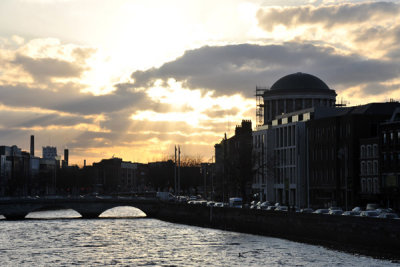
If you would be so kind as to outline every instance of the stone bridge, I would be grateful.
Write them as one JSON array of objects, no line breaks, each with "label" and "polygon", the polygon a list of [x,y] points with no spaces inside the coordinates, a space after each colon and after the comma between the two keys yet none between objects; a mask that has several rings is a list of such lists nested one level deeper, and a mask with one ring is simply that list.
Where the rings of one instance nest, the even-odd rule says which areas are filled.
[{"label": "stone bridge", "polygon": [[129,206],[137,208],[144,212],[148,217],[152,217],[156,215],[160,208],[160,200],[153,198],[129,197],[120,198],[122,197],[99,197],[79,198],[55,197],[51,198],[8,198],[0,199],[0,215],[3,215],[6,219],[13,220],[24,219],[28,213],[40,210],[72,209],[81,214],[82,218],[97,218],[100,214],[109,209],[122,206]]}]

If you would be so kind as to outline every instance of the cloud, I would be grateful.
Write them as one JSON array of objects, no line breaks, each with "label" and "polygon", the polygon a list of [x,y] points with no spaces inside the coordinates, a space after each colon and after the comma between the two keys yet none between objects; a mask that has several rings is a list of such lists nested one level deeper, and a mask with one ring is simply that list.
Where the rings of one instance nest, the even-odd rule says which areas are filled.
[{"label": "cloud", "polygon": [[342,90],[347,87],[372,82],[380,82],[389,81],[397,77],[400,72],[400,65],[396,62],[373,59],[368,59],[356,54],[343,55],[333,48],[326,46],[290,42],[279,45],[256,45],[246,44],[211,47],[205,47],[185,52],[183,56],[165,64],[158,68],[134,72],[131,77],[135,80],[134,85],[140,87],[151,86],[155,81],[160,79],[166,82],[167,79],[172,78],[182,82],[188,88],[194,89],[199,88],[215,91],[217,95],[225,94],[230,95],[238,93],[250,98],[254,97],[254,90],[256,85],[266,85],[270,86],[278,79],[284,75],[300,71],[313,74],[320,77],[327,82],[329,86]]},{"label": "cloud", "polygon": [[49,58],[42,58],[36,59],[21,55],[17,55],[14,61],[11,62],[14,64],[19,65],[26,71],[37,81],[43,82],[48,80],[52,78],[79,78],[85,69],[85,68],[80,65],[70,62],[57,59]]},{"label": "cloud", "polygon": [[393,2],[363,2],[359,3],[338,3],[326,5],[314,6],[294,6],[262,8],[257,11],[257,18],[259,27],[264,30],[266,35],[277,40],[303,42],[315,42],[332,45],[344,53],[356,53],[371,58],[379,59],[383,58],[388,59],[398,54],[397,51],[400,50],[399,33],[400,24],[398,18],[398,14],[400,14],[400,4]]},{"label": "cloud", "polygon": [[314,7],[312,6],[303,6],[280,8],[272,8],[260,9],[257,13],[257,17],[259,21],[259,25],[264,29],[271,32],[275,26],[282,25],[289,27],[297,27],[303,24],[319,24],[326,28],[330,28],[339,25],[345,25],[359,23],[370,22],[376,20],[385,20],[397,17],[400,11],[400,5],[392,2],[372,2],[368,3],[345,4]]},{"label": "cloud", "polygon": [[0,109],[0,115],[2,118],[1,124],[9,128],[22,128],[45,127],[53,126],[68,127],[73,126],[79,124],[94,124],[94,118],[86,118],[81,116],[77,116],[61,114],[55,112],[50,114],[33,110],[22,110]]}]

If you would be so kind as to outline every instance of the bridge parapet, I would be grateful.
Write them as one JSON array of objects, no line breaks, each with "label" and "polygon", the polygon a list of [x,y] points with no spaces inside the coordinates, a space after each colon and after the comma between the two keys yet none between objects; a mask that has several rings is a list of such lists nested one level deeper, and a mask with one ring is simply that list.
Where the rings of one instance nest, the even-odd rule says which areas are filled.
[{"label": "bridge parapet", "polygon": [[58,197],[56,198],[34,198],[30,199],[20,198],[14,198],[0,199],[0,214],[1,214],[10,220],[17,220],[24,219],[28,213],[42,209],[54,210],[59,209],[72,209],[81,214],[82,218],[97,218],[100,214],[109,209],[121,206],[129,206],[137,208],[141,210],[149,217],[153,217],[158,213],[160,206],[159,200],[152,198],[116,198],[106,197],[102,198],[98,197],[84,198],[64,198]]}]

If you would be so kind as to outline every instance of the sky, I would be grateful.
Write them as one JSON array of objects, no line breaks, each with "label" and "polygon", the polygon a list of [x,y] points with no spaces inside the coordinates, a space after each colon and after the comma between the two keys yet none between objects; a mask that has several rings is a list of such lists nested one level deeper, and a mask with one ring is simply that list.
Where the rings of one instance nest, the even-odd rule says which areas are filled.
[{"label": "sky", "polygon": [[226,132],[229,137],[242,119],[252,119],[254,128],[256,109],[255,86],[270,86],[279,78],[299,71],[315,75],[338,93],[337,101],[354,105],[400,99],[400,1],[264,0],[112,0],[0,0],[0,145],[16,145],[29,152],[30,135],[35,135],[35,155],[41,156],[42,146],[56,146],[60,155],[68,147],[71,164],[83,165],[84,158],[90,164],[103,158],[118,157],[128,161],[145,163],[164,159],[174,153],[174,146],[179,145],[184,156],[202,157],[205,162],[212,161],[215,143],[220,142]]}]

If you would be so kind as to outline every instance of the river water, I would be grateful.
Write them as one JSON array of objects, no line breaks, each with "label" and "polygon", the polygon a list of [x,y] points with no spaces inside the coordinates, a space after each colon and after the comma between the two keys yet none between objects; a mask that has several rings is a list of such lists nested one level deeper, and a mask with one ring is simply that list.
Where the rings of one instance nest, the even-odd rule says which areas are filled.
[{"label": "river water", "polygon": [[19,221],[12,221],[0,220],[0,266],[163,266],[345,266],[400,266],[387,260],[379,260],[368,257],[339,252],[316,246],[293,242],[281,239],[170,223],[158,220],[139,217],[145,215],[136,209],[125,207],[121,207],[107,211],[101,215],[100,219],[93,220],[75,219],[79,214],[71,210],[34,212],[28,215],[29,220]]}]

